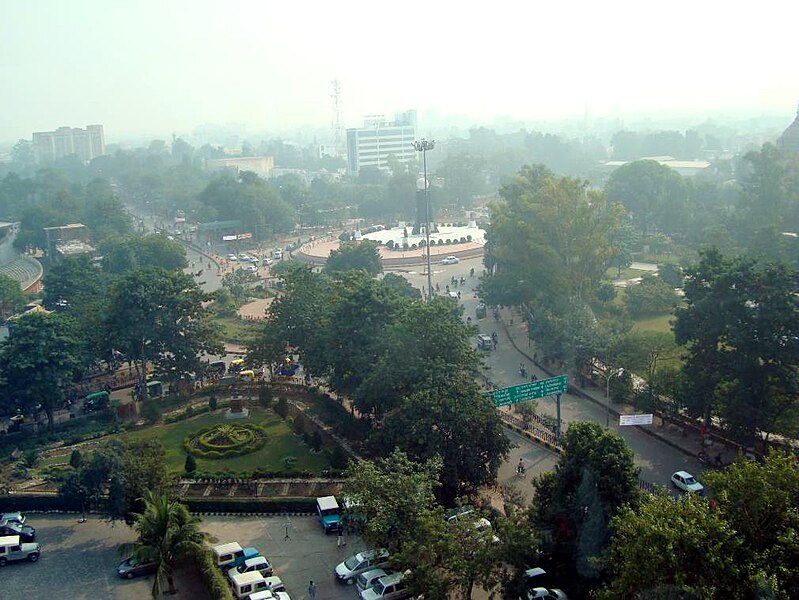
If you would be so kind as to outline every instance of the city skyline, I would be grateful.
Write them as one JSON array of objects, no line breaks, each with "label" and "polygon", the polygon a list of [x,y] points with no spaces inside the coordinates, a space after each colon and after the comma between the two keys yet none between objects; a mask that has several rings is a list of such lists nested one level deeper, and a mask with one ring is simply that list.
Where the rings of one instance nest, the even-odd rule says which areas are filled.
[{"label": "city skyline", "polygon": [[565,119],[585,115],[625,118],[664,114],[784,114],[789,123],[799,98],[795,62],[789,47],[796,9],[768,0],[752,11],[748,5],[710,1],[699,5],[679,1],[666,9],[623,0],[600,5],[574,0],[551,6],[531,6],[501,1],[489,11],[446,2],[427,4],[413,0],[387,10],[352,1],[332,5],[303,2],[281,7],[244,0],[230,2],[174,0],[163,4],[149,0],[133,5],[80,0],[69,3],[49,1],[10,4],[0,25],[0,76],[7,90],[0,113],[0,142],[31,138],[31,133],[73,123],[103,123],[111,138],[150,133],[188,132],[205,123],[241,123],[251,130],[281,131],[304,126],[329,128],[334,119],[331,80],[341,81],[344,127],[359,127],[363,115],[414,108],[421,114],[456,115],[485,122],[500,116],[518,120]]}]

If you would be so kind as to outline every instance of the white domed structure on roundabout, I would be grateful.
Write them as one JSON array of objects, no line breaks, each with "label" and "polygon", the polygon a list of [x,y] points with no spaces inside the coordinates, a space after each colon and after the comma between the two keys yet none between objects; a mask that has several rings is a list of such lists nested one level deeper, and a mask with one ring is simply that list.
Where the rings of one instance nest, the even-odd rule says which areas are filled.
[{"label": "white domed structure on roundabout", "polygon": [[[394,226],[386,228],[380,225],[353,232],[352,239],[356,241],[369,240],[378,243],[380,255],[385,267],[419,264],[426,260],[426,249],[427,237],[424,223],[418,225],[401,221]],[[430,242],[431,262],[440,262],[445,256],[457,256],[463,258],[482,256],[485,242],[485,231],[472,220],[465,223],[431,223]],[[317,264],[323,263],[331,252],[339,248],[341,241],[337,238],[329,238],[303,245],[296,254],[308,261]]]}]

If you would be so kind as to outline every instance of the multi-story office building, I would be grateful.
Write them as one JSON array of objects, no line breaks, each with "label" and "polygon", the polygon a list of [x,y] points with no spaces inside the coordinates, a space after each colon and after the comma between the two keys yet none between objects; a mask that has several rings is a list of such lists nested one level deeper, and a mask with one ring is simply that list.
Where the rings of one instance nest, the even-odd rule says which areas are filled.
[{"label": "multi-story office building", "polygon": [[347,143],[348,169],[350,173],[357,174],[363,167],[374,167],[385,170],[389,168],[388,157],[392,155],[401,163],[406,163],[418,159],[411,143],[415,140],[417,119],[415,110],[410,110],[395,114],[393,121],[389,121],[384,115],[371,115],[364,117],[364,126],[360,128],[352,128],[347,130]]},{"label": "multi-story office building", "polygon": [[87,125],[86,129],[61,127],[54,131],[46,132],[36,132],[32,134],[32,140],[35,157],[38,163],[45,164],[73,154],[81,161],[87,162],[99,156],[106,154],[103,125]]}]

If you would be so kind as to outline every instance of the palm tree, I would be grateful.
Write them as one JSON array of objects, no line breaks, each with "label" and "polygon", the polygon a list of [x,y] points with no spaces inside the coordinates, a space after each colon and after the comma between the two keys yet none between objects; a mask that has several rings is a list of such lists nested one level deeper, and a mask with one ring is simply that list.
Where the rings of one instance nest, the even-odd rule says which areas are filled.
[{"label": "palm tree", "polygon": [[158,565],[151,592],[153,599],[157,597],[166,578],[170,594],[176,593],[173,574],[177,559],[201,548],[204,542],[204,535],[199,528],[200,519],[191,515],[185,505],[164,495],[156,494],[147,489],[144,499],[144,512],[136,515],[134,529],[140,534],[137,543],[121,545],[120,551],[133,557],[142,562],[153,562]]}]

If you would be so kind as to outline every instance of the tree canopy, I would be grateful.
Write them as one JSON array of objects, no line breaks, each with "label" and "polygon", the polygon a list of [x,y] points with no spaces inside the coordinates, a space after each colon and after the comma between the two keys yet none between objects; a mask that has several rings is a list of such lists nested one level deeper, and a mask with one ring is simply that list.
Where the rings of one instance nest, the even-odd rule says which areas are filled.
[{"label": "tree canopy", "polygon": [[369,240],[365,241],[345,243],[339,249],[332,251],[325,264],[324,271],[330,274],[352,270],[362,270],[372,276],[384,272],[378,249],[377,243]]}]

